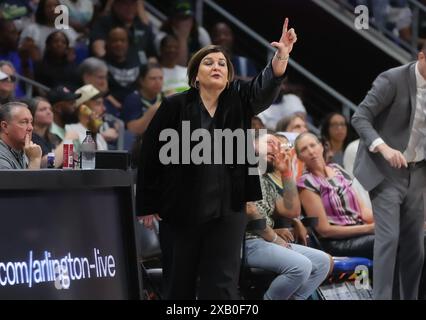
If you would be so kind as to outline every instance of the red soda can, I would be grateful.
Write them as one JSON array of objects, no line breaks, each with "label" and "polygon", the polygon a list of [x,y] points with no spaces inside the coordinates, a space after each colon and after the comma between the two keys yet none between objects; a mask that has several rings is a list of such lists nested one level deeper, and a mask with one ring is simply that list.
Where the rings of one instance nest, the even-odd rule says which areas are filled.
[{"label": "red soda can", "polygon": [[63,169],[72,169],[74,168],[73,155],[73,144],[71,140],[65,140],[63,144]]}]

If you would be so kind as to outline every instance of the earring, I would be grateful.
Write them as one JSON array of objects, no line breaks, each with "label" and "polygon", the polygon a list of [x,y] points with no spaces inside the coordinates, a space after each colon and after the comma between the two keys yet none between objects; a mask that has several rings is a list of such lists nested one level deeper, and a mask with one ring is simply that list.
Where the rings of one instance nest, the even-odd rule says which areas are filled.
[{"label": "earring", "polygon": [[198,89],[199,89],[199,82],[197,79],[195,82],[195,88]]}]

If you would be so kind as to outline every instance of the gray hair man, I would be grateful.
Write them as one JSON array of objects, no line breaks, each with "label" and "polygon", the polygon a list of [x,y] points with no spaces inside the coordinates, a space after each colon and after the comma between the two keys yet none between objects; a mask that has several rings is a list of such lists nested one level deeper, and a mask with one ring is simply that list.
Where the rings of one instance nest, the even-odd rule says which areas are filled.
[{"label": "gray hair man", "polygon": [[40,169],[42,153],[40,146],[31,142],[33,127],[33,118],[27,105],[19,102],[10,102],[0,106],[0,169]]}]

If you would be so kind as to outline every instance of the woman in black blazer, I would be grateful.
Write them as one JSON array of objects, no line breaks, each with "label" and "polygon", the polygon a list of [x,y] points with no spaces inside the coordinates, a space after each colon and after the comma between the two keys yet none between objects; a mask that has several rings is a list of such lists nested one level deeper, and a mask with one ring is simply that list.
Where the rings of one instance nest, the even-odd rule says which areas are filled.
[{"label": "woman in black blazer", "polygon": [[[154,219],[161,219],[160,236],[163,255],[163,267],[166,299],[239,299],[238,284],[241,245],[246,224],[245,203],[262,198],[258,176],[249,174],[249,163],[238,161],[237,144],[235,140],[230,148],[217,149],[218,138],[214,135],[218,130],[245,131],[250,128],[251,118],[271,105],[278,95],[293,45],[297,39],[294,29],[287,30],[288,22],[287,18],[284,23],[281,39],[270,44],[277,49],[276,54],[261,73],[251,81],[233,81],[233,67],[227,53],[220,46],[207,46],[198,51],[191,59],[188,66],[188,79],[191,87],[188,91],[165,98],[144,135],[138,173],[136,202],[137,212],[145,226],[151,227]],[[233,161],[225,161],[225,157],[217,157],[219,152],[232,150]],[[210,147],[213,152],[199,151],[200,143]],[[204,159],[201,163],[195,159],[197,155]],[[191,133],[201,136],[190,138]],[[249,149],[254,147],[247,143]]]}]

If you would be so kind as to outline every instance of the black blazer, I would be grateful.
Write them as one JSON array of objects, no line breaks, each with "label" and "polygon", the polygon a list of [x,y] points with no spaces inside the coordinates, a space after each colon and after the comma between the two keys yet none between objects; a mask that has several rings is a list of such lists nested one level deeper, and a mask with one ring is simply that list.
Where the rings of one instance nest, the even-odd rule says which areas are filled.
[{"label": "black blazer", "polygon": [[[158,213],[163,220],[178,223],[194,216],[194,203],[197,198],[197,192],[202,188],[194,169],[195,164],[175,164],[163,165],[159,159],[160,148],[167,143],[159,141],[160,132],[164,129],[170,128],[176,130],[179,135],[179,150],[182,150],[182,121],[190,121],[191,133],[196,129],[201,127],[200,99],[198,90],[192,88],[187,91],[165,98],[144,134],[138,171],[136,201],[137,215],[141,216]],[[271,105],[278,95],[283,78],[274,76],[271,63],[269,63],[262,72],[251,81],[232,81],[229,86],[221,93],[215,116],[217,129],[229,129],[234,130],[240,128],[244,130],[251,128],[251,118]],[[248,175],[249,164],[237,164],[237,158],[234,154],[234,164],[227,165],[231,178],[231,208],[235,211],[241,211],[246,202],[258,200],[262,198],[261,190],[258,176]],[[193,145],[199,142],[192,142],[191,149]]]}]

